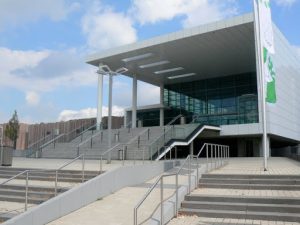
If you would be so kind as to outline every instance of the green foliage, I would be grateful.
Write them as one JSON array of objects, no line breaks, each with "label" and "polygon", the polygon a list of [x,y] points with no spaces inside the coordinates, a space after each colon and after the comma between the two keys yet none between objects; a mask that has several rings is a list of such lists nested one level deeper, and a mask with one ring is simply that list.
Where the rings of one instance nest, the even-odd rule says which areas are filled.
[{"label": "green foliage", "polygon": [[4,132],[5,136],[9,138],[13,143],[14,144],[14,148],[16,149],[16,145],[18,137],[19,129],[19,122],[18,118],[17,111],[15,110],[13,115],[11,119],[9,121],[6,127]]}]

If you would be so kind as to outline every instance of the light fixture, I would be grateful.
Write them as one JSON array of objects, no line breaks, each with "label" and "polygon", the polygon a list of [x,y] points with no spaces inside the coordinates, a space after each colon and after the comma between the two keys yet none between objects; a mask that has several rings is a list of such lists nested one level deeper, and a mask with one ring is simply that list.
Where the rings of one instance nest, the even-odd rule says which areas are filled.
[{"label": "light fixture", "polygon": [[185,74],[173,76],[168,77],[168,79],[178,79],[179,78],[188,77],[196,75],[196,73],[189,73]]},{"label": "light fixture", "polygon": [[101,64],[100,63],[99,68],[97,71],[98,74],[107,75],[112,75],[123,74],[127,72],[128,70],[127,68],[123,67],[120,68],[114,71],[112,71],[108,65]]},{"label": "light fixture", "polygon": [[153,67],[166,64],[171,63],[169,61],[165,60],[163,61],[161,61],[147,64],[141,65],[138,67],[142,69],[147,68]]},{"label": "light fixture", "polygon": [[144,54],[135,56],[122,59],[123,62],[129,62],[138,60],[150,57],[154,54],[152,53],[148,53]]},{"label": "light fixture", "polygon": [[177,68],[172,68],[164,70],[157,71],[153,72],[156,74],[160,74],[172,72],[181,70],[185,69],[182,67],[175,67]]}]

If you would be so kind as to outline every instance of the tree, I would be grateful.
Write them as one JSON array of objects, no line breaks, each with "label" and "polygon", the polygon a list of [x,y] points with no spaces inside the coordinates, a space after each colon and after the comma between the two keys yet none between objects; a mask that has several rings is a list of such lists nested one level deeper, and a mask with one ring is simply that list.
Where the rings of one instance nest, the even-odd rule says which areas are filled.
[{"label": "tree", "polygon": [[6,127],[4,132],[7,137],[12,141],[14,146],[13,145],[14,149],[16,149],[16,145],[18,137],[19,129],[19,122],[18,118],[17,111],[15,110],[13,115],[11,119],[9,121]]}]

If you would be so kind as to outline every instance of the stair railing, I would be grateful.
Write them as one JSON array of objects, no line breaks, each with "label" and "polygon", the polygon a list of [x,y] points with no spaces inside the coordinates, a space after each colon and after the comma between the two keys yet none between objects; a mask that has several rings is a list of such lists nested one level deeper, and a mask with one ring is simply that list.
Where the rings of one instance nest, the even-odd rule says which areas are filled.
[{"label": "stair railing", "polygon": [[[153,215],[156,210],[160,207],[160,219],[159,224],[163,225],[165,224],[164,219],[164,208],[163,203],[169,199],[164,199],[164,178],[166,177],[175,176],[175,190],[173,195],[175,195],[175,210],[174,216],[178,216],[179,198],[178,193],[179,189],[178,178],[185,165],[188,167],[187,172],[188,179],[187,188],[187,193],[190,194],[192,190],[192,179],[191,181],[192,173],[192,165],[193,167],[192,160],[195,159],[196,161],[196,168],[193,170],[196,170],[196,186],[199,181],[199,172],[200,166],[199,159],[202,152],[205,148],[206,152],[207,163],[209,162],[208,158],[210,157],[215,159],[214,163],[216,168],[224,165],[229,156],[229,146],[215,144],[205,143],[199,151],[197,155],[188,155],[178,170],[174,173],[164,174],[159,177],[149,189],[146,193],[134,208],[134,225],[139,225],[144,223],[150,219]],[[149,196],[155,189],[158,184],[160,184],[160,199],[158,204],[151,215],[142,221],[143,222],[138,223],[138,210]],[[214,148],[210,148],[207,146],[215,146]],[[212,154],[208,154],[210,150]]]},{"label": "stair railing", "polygon": [[81,155],[64,164],[55,170],[51,169],[37,169],[25,170],[0,183],[0,187],[3,185],[7,184],[9,182],[18,178],[22,176],[25,176],[25,188],[24,205],[24,210],[27,211],[28,207],[28,198],[29,180],[29,174],[31,173],[42,172],[48,171],[46,172],[51,172],[55,171],[55,185],[54,183],[55,196],[57,196],[58,190],[58,172],[67,166],[71,164],[81,158],[82,160],[82,183],[84,182],[85,176],[85,158],[84,154]]},{"label": "stair railing", "polygon": [[175,121],[176,123],[176,120],[182,117],[184,115],[180,114],[178,115],[171,120],[170,122],[165,125],[166,126],[172,125]]},{"label": "stair railing", "polygon": [[24,198],[25,206],[25,211],[27,211],[28,207],[28,182],[29,174],[30,170],[26,170],[24,171],[23,171],[8,179],[1,183],[0,182],[0,186],[4,185],[12,180],[13,180],[19,177],[20,176],[25,174],[26,175],[25,186],[25,200]]},{"label": "stair railing", "polygon": [[[74,139],[82,135],[83,131],[84,133],[85,131],[95,127],[96,124],[90,125],[88,128],[84,129],[86,126],[87,125],[91,123],[88,121],[84,122],[86,123],[81,124],[81,126],[75,128],[64,135],[63,140],[65,142],[69,142]],[[78,130],[80,131],[78,134]]]},{"label": "stair railing", "polygon": [[60,171],[67,166],[68,166],[76,161],[80,159],[83,161],[81,161],[82,163],[82,167],[81,171],[82,175],[81,180],[83,184],[85,177],[85,156],[86,155],[82,154],[78,156],[68,162],[67,162],[60,167],[55,170],[55,196],[57,196],[58,180],[59,171]]},{"label": "stair railing", "polygon": [[[53,134],[49,134],[45,136],[35,142],[28,145],[27,149],[31,149],[35,150],[37,149],[43,144],[47,141],[50,140],[53,138]],[[50,139],[49,138],[50,136]]]}]

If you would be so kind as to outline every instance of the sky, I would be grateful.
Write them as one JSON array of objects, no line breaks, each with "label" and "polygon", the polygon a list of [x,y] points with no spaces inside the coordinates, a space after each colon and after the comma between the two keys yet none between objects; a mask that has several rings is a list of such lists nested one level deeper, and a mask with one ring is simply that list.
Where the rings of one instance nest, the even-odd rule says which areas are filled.
[{"label": "sky", "polygon": [[[96,116],[97,96],[97,81],[96,68],[85,63],[85,59],[89,54],[103,51],[108,49],[191,27],[239,15],[253,11],[252,6],[252,0],[80,0],[76,1],[66,0],[0,0],[0,123],[7,122],[16,109],[21,122],[30,123],[51,122]],[[272,8],[272,19],[300,55],[300,0],[271,0]],[[113,95],[113,115],[123,115],[123,109],[131,105],[131,79],[123,76],[114,77]],[[159,102],[159,88],[138,81],[138,105],[155,104]],[[108,79],[104,78],[104,100],[103,113],[107,116],[107,93]]]}]

